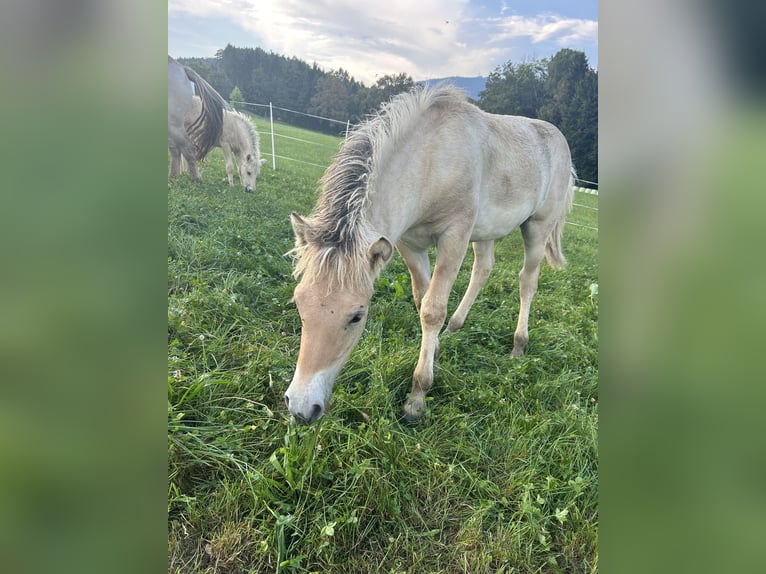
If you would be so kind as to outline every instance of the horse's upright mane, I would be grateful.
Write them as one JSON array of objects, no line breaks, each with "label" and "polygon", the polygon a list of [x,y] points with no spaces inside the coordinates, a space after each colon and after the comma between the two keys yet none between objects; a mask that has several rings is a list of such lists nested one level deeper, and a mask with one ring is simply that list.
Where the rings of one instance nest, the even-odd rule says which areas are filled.
[{"label": "horse's upright mane", "polygon": [[295,278],[302,276],[309,281],[315,276],[332,270],[340,285],[363,286],[371,281],[366,266],[355,263],[365,260],[370,231],[364,210],[375,187],[370,185],[379,166],[384,165],[397,144],[411,132],[421,114],[432,106],[449,103],[459,105],[465,102],[465,93],[454,86],[446,85],[431,89],[423,87],[396,96],[382,106],[379,111],[354,128],[349,134],[320,181],[321,192],[313,214],[308,221],[312,230],[305,243],[299,242],[291,252],[296,259]]},{"label": "horse's upright mane", "polygon": [[228,112],[232,119],[242,123],[245,127],[247,137],[249,138],[252,149],[259,149],[259,137],[254,125],[248,116],[236,110],[232,110]]}]

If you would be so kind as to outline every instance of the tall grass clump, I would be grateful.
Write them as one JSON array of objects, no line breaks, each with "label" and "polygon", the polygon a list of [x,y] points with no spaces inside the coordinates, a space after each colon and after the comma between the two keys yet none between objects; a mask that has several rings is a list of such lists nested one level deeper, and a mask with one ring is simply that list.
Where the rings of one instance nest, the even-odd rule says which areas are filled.
[{"label": "tall grass clump", "polygon": [[[291,129],[289,138],[277,139],[277,170],[264,166],[254,195],[228,186],[219,149],[201,165],[203,183],[194,183],[185,176],[168,182],[168,560],[170,572],[418,572],[597,572],[598,285],[597,232],[586,227],[567,226],[563,243],[570,263],[562,272],[543,266],[530,320],[530,341],[524,358],[510,360],[518,304],[518,273],[524,256],[520,236],[515,234],[497,243],[496,266],[461,331],[443,334],[437,375],[424,419],[413,425],[401,421],[401,409],[417,359],[420,329],[403,260],[396,258],[379,279],[365,334],[338,378],[328,413],[313,427],[291,425],[281,398],[292,376],[300,339],[300,318],[290,302],[294,285],[287,253],[293,243],[289,212],[310,213],[317,196],[317,181],[341,140]],[[451,298],[452,311],[469,282],[471,257],[468,253]],[[575,207],[569,221],[597,228],[597,211]],[[597,208],[597,197],[577,195],[577,202]],[[270,161],[270,137],[261,136],[262,152]],[[301,139],[321,142],[309,152]],[[308,164],[278,158],[310,158]]]}]

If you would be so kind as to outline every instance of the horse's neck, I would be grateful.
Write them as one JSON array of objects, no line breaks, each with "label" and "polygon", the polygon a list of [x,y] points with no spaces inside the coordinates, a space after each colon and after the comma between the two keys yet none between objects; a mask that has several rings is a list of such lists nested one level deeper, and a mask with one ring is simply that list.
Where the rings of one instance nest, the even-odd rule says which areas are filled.
[{"label": "horse's neck", "polygon": [[367,219],[375,233],[385,236],[394,244],[420,217],[420,194],[403,175],[398,166],[393,162],[388,164],[389,168],[387,172],[373,179],[368,203],[365,208]]},{"label": "horse's neck", "polygon": [[249,145],[249,135],[247,132],[247,126],[245,126],[242,119],[230,113],[225,112],[224,117],[224,124],[221,138],[223,142],[229,145],[233,152],[238,155],[244,150],[248,149]]}]

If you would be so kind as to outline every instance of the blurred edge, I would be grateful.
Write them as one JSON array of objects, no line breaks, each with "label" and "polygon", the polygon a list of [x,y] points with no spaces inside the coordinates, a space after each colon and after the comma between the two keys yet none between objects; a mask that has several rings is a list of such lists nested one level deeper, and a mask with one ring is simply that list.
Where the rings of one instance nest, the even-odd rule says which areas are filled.
[{"label": "blurred edge", "polygon": [[766,534],[763,517],[766,505],[766,450],[764,426],[764,375],[760,362],[766,313],[765,230],[762,168],[766,165],[766,76],[763,64],[765,5],[741,2],[644,1],[640,3],[600,4],[600,103],[599,128],[601,300],[600,564],[606,572],[722,572],[759,571],[763,566],[761,546]]},{"label": "blurred edge", "polygon": [[[165,564],[165,365],[166,179],[165,100],[166,6],[149,3],[12,0],[0,24],[0,108],[2,175],[0,314],[1,399],[0,414],[0,551],[8,572],[149,571]],[[759,361],[764,320],[764,197],[760,172],[765,162],[764,74],[759,60],[765,35],[752,25],[765,22],[762,4],[650,0],[621,7],[604,2],[600,14],[600,137],[602,357],[601,424],[601,563],[608,572],[685,572],[757,571],[766,510],[762,371]]]},{"label": "blurred edge", "polygon": [[146,572],[166,567],[165,321],[166,225],[166,6],[142,0],[134,3],[60,0],[13,0],[4,7],[0,28],[0,112],[2,173],[0,316],[0,550],[6,572]]}]

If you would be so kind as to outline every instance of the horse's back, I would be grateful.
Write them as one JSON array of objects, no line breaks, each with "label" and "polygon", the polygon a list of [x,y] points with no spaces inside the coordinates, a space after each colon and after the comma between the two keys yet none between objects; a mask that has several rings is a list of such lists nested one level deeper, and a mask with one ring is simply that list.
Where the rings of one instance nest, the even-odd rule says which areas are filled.
[{"label": "horse's back", "polygon": [[486,114],[490,136],[482,143],[484,150],[484,164],[482,188],[491,210],[512,210],[520,222],[544,208],[546,204],[559,201],[569,193],[568,187],[572,167],[570,151],[566,139],[557,127],[546,121],[518,116],[506,116]]},{"label": "horse's back", "polygon": [[430,132],[429,143],[424,149],[439,149],[428,160],[443,166],[453,188],[449,201],[455,202],[455,186],[463,190],[463,199],[454,203],[467,212],[475,211],[475,221],[471,239],[475,241],[494,239],[505,236],[534,214],[546,212],[569,193],[568,187],[571,170],[571,158],[568,145],[562,133],[550,122],[519,116],[505,116],[488,113],[467,102],[462,102],[448,113],[437,114],[434,124],[443,123]]},{"label": "horse's back", "polygon": [[510,169],[525,174],[543,173],[558,169],[568,172],[571,162],[569,148],[565,138],[556,126],[546,121],[522,116],[506,116],[486,113],[490,136],[486,141],[487,156],[495,160],[494,165],[506,170]]},{"label": "horse's back", "polygon": [[425,187],[441,189],[448,185],[478,188],[465,190],[470,197],[473,193],[488,194],[490,202],[494,197],[501,203],[523,203],[526,196],[547,195],[549,183],[555,179],[568,178],[571,168],[571,157],[566,139],[557,127],[547,121],[519,116],[508,116],[487,113],[465,100],[429,109],[415,130],[408,146],[403,146],[401,155],[414,165],[428,181],[423,181]]},{"label": "horse's back", "polygon": [[179,126],[183,125],[185,117],[192,105],[193,91],[193,87],[187,76],[183,66],[168,56],[168,125]]},{"label": "horse's back", "polygon": [[[571,168],[571,160],[567,143],[560,131],[551,123],[519,116],[504,116],[487,113],[467,101],[455,98],[441,101],[424,109],[412,124],[407,136],[399,139],[395,150],[387,156],[387,169],[376,177],[378,188],[403,190],[395,211],[408,221],[407,239],[414,245],[421,244],[459,221],[473,221],[472,241],[495,239],[507,235],[531,216],[564,197]],[[378,213],[376,218],[389,220],[393,218],[392,214]]]}]

